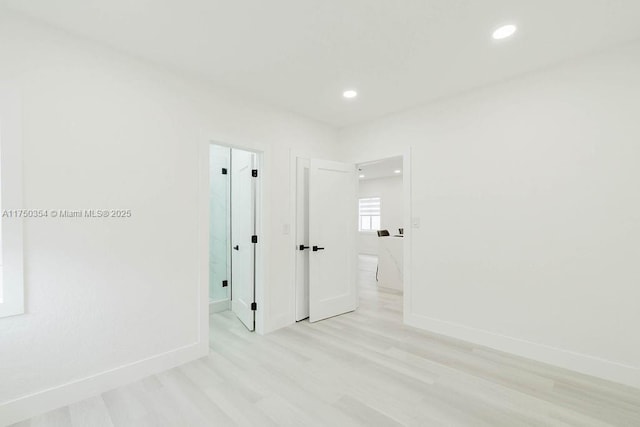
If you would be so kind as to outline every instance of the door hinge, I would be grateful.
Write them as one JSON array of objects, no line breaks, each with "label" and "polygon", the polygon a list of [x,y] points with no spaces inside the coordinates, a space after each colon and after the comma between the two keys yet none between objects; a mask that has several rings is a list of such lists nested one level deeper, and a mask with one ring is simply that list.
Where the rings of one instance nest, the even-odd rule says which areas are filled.
[{"label": "door hinge", "polygon": [[252,177],[258,177],[258,171],[257,169],[253,169],[252,172]]},{"label": "door hinge", "polygon": [[253,235],[251,239],[251,242],[254,243],[258,243],[258,237],[257,235]]},{"label": "door hinge", "polygon": [[256,302],[252,302],[251,305],[251,309],[252,311],[256,311],[257,309],[257,304]]},{"label": "door hinge", "polygon": [[227,287],[228,285],[228,280],[223,280],[222,283],[222,287]]},{"label": "door hinge", "polygon": [[227,172],[227,168],[222,168],[221,174],[222,173],[223,175],[227,175],[228,171]]}]

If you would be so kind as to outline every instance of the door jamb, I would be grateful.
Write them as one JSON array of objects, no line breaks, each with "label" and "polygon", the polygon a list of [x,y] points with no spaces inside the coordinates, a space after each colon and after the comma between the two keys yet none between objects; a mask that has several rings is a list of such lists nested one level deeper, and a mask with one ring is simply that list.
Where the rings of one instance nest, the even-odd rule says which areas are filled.
[{"label": "door jamb", "polygon": [[297,237],[298,222],[297,211],[298,200],[297,191],[297,159],[310,159],[310,157],[305,155],[300,152],[294,150],[290,150],[290,187],[289,191],[290,195],[290,217],[293,223],[289,225],[290,233],[290,247],[292,248],[290,261],[293,268],[291,270],[291,278],[290,282],[292,287],[289,293],[289,299],[288,303],[290,316],[290,323],[295,325],[296,321],[297,288],[297,273],[298,267],[296,250],[298,246]]}]

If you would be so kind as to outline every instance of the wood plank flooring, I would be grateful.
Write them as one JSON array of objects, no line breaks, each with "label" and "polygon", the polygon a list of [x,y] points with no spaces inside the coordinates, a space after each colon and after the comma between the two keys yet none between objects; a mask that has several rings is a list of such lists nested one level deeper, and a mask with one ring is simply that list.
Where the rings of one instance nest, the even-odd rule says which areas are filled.
[{"label": "wood plank flooring", "polygon": [[640,426],[640,391],[404,326],[401,322],[401,295],[377,290],[375,284],[375,258],[360,257],[360,308],[355,312],[313,324],[305,321],[263,337],[248,332],[230,312],[211,315],[211,352],[208,357],[15,425],[23,427],[64,426],[376,426]]}]

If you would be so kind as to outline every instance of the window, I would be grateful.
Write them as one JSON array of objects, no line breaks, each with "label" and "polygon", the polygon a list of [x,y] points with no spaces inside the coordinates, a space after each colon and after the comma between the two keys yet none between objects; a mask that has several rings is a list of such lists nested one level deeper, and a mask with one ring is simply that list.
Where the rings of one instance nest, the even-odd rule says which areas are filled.
[{"label": "window", "polygon": [[376,197],[364,198],[359,199],[359,231],[375,231],[380,229],[381,219],[381,199]]},{"label": "window", "polygon": [[4,215],[5,210],[18,210],[22,208],[22,157],[19,96],[16,90],[5,89],[0,85],[0,216],[1,220],[0,243],[0,318],[24,313],[23,269],[22,219]]}]

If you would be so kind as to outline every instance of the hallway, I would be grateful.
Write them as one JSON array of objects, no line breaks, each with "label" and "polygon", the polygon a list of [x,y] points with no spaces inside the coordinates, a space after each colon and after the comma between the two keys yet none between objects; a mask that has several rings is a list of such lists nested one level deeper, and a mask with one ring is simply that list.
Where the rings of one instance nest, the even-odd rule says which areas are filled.
[{"label": "hallway", "polygon": [[402,295],[377,291],[375,283],[376,258],[360,256],[360,308],[355,312],[313,324],[305,321],[265,336],[249,333],[230,311],[211,316],[211,353],[208,357],[17,425],[22,426],[214,426],[232,425],[255,426],[345,426],[356,425],[379,426],[405,425],[420,426],[570,426],[640,425],[640,391],[432,334],[401,325]]}]

